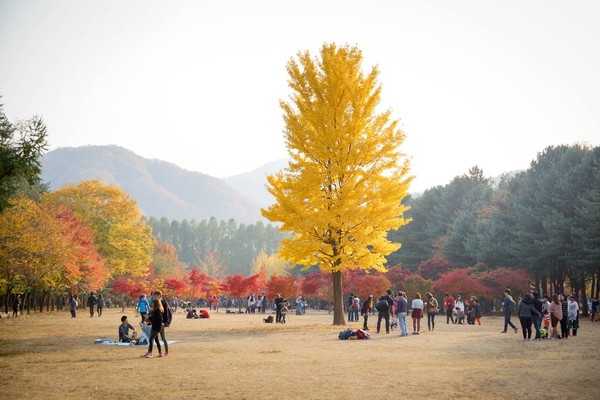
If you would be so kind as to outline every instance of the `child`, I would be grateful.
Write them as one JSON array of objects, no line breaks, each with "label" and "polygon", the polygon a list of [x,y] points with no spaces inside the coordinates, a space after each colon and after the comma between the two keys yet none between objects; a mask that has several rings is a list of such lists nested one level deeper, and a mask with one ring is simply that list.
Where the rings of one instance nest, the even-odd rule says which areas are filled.
[{"label": "child", "polygon": [[[122,316],[121,319],[121,323],[119,326],[119,341],[125,343],[130,343],[133,339],[134,341],[137,334],[137,332],[135,329],[128,321],[127,316]],[[129,337],[129,329],[133,330],[133,335]]]},{"label": "child", "polygon": [[455,308],[456,318],[458,324],[464,324],[465,314],[464,316],[464,311],[458,307]]},{"label": "child", "polygon": [[547,332],[551,324],[550,323],[551,319],[550,314],[548,310],[546,310],[543,315],[543,319],[544,329],[546,329]]}]

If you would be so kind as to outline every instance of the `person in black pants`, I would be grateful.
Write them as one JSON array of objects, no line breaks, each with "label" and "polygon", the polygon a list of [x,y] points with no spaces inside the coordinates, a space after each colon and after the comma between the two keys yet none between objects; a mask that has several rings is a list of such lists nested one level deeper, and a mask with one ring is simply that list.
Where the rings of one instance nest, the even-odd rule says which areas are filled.
[{"label": "person in black pants", "polygon": [[278,323],[282,322],[282,307],[286,304],[286,300],[281,294],[277,294],[275,301],[276,311],[276,323]]},{"label": "person in black pants", "polygon": [[390,289],[388,289],[385,295],[381,296],[376,306],[378,312],[377,333],[380,333],[381,323],[382,319],[385,319],[385,323],[386,333],[389,334],[390,332],[390,326],[389,322],[390,318],[390,315],[393,316],[393,299],[391,296],[392,293]]},{"label": "person in black pants", "polygon": [[560,297],[561,304],[563,316],[561,320],[560,319],[561,333],[561,338],[566,340],[569,336],[568,317],[568,306],[567,295],[565,294],[561,294]]}]

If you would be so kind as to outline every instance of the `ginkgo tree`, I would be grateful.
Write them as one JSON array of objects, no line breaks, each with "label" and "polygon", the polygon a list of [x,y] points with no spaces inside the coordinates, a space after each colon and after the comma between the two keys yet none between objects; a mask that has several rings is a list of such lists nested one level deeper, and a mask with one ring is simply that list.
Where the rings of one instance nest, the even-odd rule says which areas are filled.
[{"label": "ginkgo tree", "polygon": [[362,70],[363,54],[357,47],[323,44],[318,57],[312,58],[308,51],[299,53],[288,62],[289,86],[292,90],[289,102],[281,101],[285,124],[284,137],[291,160],[286,169],[268,177],[267,188],[277,202],[261,212],[268,220],[280,222],[282,230],[292,232],[292,238],[282,240],[278,255],[284,259],[303,266],[319,265],[320,270],[332,272],[334,300],[334,325],[345,325],[342,286],[342,272],[346,269],[372,269],[384,271],[385,256],[399,248],[401,244],[390,242],[387,238],[388,229],[397,229],[410,222],[402,217],[407,208],[401,202],[406,195],[411,179],[408,160],[399,149],[406,135],[399,129],[399,120],[391,120],[391,110],[378,111],[382,88],[378,82],[379,70],[375,65],[366,75]]}]

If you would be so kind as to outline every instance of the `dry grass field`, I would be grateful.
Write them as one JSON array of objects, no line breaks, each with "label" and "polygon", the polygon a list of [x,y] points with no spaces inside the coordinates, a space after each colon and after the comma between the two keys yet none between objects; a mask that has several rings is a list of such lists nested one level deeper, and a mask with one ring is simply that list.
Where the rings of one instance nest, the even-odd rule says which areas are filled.
[{"label": "dry grass field", "polygon": [[[337,337],[341,328],[331,326],[332,316],[324,312],[309,311],[307,315],[299,316],[289,313],[287,325],[263,324],[261,315],[233,315],[220,312],[205,320],[187,320],[181,311],[174,315],[174,323],[167,331],[168,339],[179,341],[171,346],[171,358],[140,358],[146,348],[141,346],[108,346],[93,343],[98,338],[116,338],[121,310],[108,309],[100,319],[80,310],[76,319],[71,319],[68,313],[51,313],[0,320],[0,399],[352,399],[390,399],[394,398],[425,399],[600,399],[599,350],[600,325],[584,320],[578,336],[567,340],[523,341],[520,333],[499,334],[503,320],[499,317],[483,317],[483,326],[446,325],[445,320],[438,317],[436,330],[400,338],[397,333],[374,335],[375,320],[370,324],[373,340],[340,341]],[[127,313],[133,323],[133,313],[130,309]],[[359,323],[350,323],[349,327],[358,328]]]}]

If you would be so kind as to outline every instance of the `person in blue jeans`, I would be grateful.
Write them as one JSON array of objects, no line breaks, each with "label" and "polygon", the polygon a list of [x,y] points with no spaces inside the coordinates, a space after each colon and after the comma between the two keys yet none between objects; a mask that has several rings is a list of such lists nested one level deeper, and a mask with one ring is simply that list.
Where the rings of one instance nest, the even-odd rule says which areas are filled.
[{"label": "person in blue jeans", "polygon": [[397,312],[399,326],[401,331],[400,337],[408,336],[406,321],[408,310],[408,303],[407,298],[405,292],[398,292],[397,307],[396,313]]},{"label": "person in blue jeans", "polygon": [[511,290],[507,288],[504,292],[505,296],[502,303],[503,304],[504,320],[504,330],[500,333],[506,333],[508,325],[512,327],[517,334],[518,328],[512,323],[511,318],[511,314],[512,308],[516,303],[511,296]]},{"label": "person in blue jeans", "polygon": [[538,291],[533,291],[532,294],[533,299],[532,302],[534,307],[540,314],[533,314],[533,323],[535,331],[535,341],[541,341],[541,333],[540,331],[543,314],[543,305]]}]

